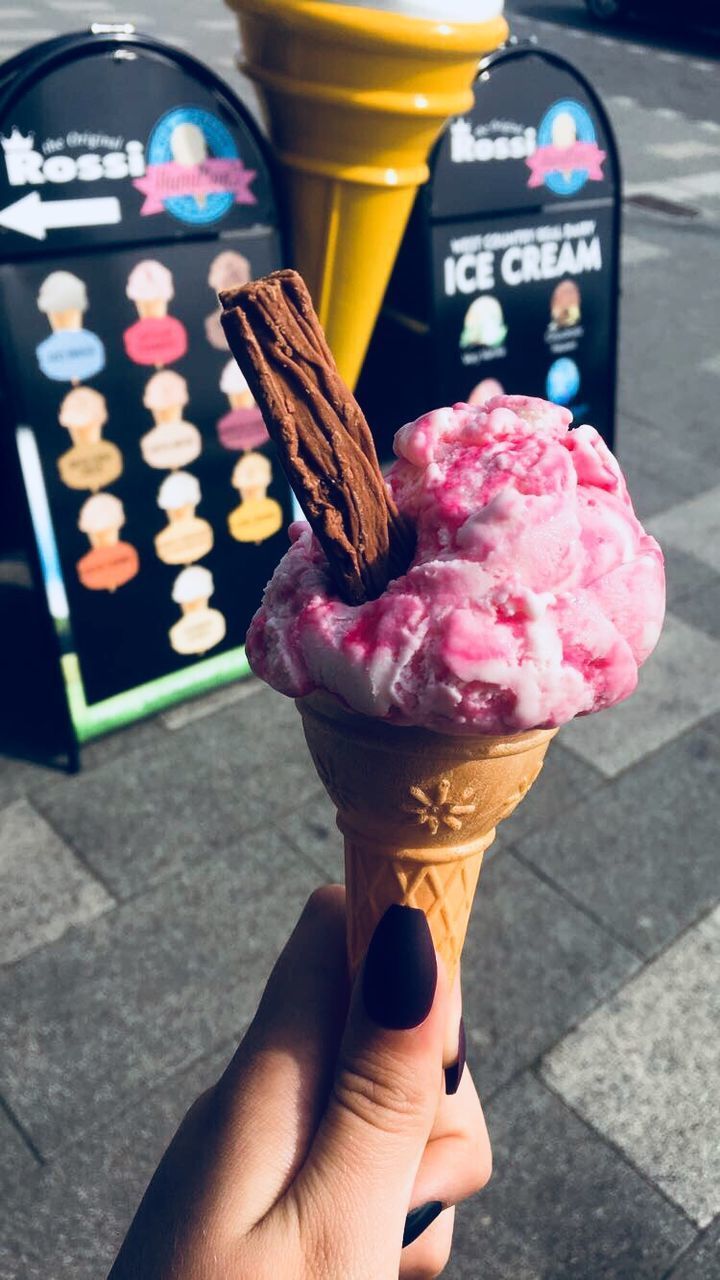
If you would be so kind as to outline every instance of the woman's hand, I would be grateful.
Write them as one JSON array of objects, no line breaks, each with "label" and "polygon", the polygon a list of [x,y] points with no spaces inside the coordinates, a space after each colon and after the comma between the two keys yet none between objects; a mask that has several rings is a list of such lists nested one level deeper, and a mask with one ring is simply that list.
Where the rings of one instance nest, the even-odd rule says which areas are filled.
[{"label": "woman's hand", "polygon": [[[273,971],[252,1024],[220,1081],[193,1104],[155,1173],[112,1270],[110,1280],[395,1280],[438,1276],[449,1259],[455,1203],[485,1186],[491,1170],[490,1146],[479,1101],[467,1069],[449,1097],[442,1065],[455,1085],[460,1009],[459,985],[449,991],[443,967],[438,966],[424,914],[408,908],[391,907],[374,934],[360,978],[350,993],[345,960],[344,890],[334,885],[314,892]],[[422,1231],[403,1249],[403,1240]]]}]

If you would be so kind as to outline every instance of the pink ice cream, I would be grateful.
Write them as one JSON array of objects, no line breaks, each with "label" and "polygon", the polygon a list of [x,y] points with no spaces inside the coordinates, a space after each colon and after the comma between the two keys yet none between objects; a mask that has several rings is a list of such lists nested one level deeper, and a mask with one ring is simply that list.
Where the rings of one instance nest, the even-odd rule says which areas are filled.
[{"label": "pink ice cream", "polygon": [[499,395],[482,406],[457,405],[428,413],[395,434],[396,460],[387,479],[399,507],[417,529],[417,547],[411,566],[376,601],[349,607],[336,595],[323,551],[306,523],[295,523],[290,530],[292,545],[274,573],[247,636],[247,652],[254,671],[280,692],[297,698],[319,688],[331,691],[357,712],[446,732],[504,734],[557,725],[625,699],[637,685],[638,669],[656,645],[664,617],[664,570],[661,549],[636,518],[619,465],[595,429],[585,424],[569,432],[570,411],[539,399]]}]

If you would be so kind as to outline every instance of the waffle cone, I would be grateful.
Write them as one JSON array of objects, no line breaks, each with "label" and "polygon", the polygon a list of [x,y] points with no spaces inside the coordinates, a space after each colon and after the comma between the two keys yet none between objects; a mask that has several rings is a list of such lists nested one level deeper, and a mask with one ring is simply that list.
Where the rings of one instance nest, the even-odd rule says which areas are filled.
[{"label": "waffle cone", "polygon": [[347,711],[328,694],[316,693],[297,701],[307,742],[318,773],[337,810],[337,823],[344,836],[347,903],[348,956],[351,973],[357,972],[375,926],[389,905],[396,903],[423,909],[437,950],[452,977],[461,954],[484,853],[494,839],[496,825],[513,811],[540,773],[549,742],[557,730],[537,730],[501,737],[446,735],[419,728],[396,726]]}]

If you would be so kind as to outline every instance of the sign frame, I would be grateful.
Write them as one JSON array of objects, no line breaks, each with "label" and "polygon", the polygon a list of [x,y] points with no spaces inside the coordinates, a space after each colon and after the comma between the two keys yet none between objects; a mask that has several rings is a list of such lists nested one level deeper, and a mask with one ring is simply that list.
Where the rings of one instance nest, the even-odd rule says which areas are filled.
[{"label": "sign frame", "polygon": [[[0,344],[0,369],[4,373],[0,412],[0,448],[6,477],[0,492],[6,509],[0,539],[7,547],[21,546],[28,558],[34,589],[45,603],[44,615],[64,692],[65,723],[58,726],[72,771],[79,769],[81,745],[120,726],[250,673],[243,645],[231,647],[214,656],[202,655],[171,671],[89,703],[85,696],[53,527],[35,436],[18,402],[19,381],[10,376],[11,343]],[[192,55],[124,25],[62,35],[25,50],[8,61],[0,72],[0,133],[5,133],[15,105],[58,68],[85,58],[109,54],[115,58],[136,58],[140,52],[161,57],[226,106],[228,115],[246,130],[263,163],[271,217],[269,225],[278,256],[274,265],[282,265],[286,258],[287,232],[286,214],[280,196],[277,163],[256,121],[228,84]],[[177,227],[161,229],[144,241],[122,237],[111,242],[91,244],[85,251],[89,258],[132,250],[151,258],[154,245],[167,250],[195,240],[206,252],[215,245],[215,253],[243,245],[244,232],[215,225],[186,226],[178,222]],[[65,246],[53,251],[44,241],[26,240],[4,251],[0,260],[10,270],[43,263],[49,273],[69,255]],[[284,528],[291,518],[292,494],[282,498]],[[224,448],[249,448],[231,442],[225,433]],[[266,225],[260,222],[250,225],[249,235]],[[231,533],[238,541],[250,541],[241,532]]]}]

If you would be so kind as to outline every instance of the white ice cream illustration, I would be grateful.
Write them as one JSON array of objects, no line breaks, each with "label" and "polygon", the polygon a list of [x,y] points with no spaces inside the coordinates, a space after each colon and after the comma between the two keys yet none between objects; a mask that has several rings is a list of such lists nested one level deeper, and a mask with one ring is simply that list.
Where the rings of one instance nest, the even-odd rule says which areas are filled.
[{"label": "white ice cream illustration", "polygon": [[172,649],[181,654],[193,654],[204,653],[222,640],[226,632],[226,620],[220,611],[209,607],[209,601],[214,591],[214,581],[211,572],[203,566],[193,566],[185,569],[179,574],[173,586],[172,599],[181,609],[182,617],[171,629],[169,636]]},{"label": "white ice cream illustration", "polygon": [[[194,167],[201,165],[207,159],[208,153],[205,136],[199,126],[190,122],[186,122],[176,125],[170,136],[170,148],[174,161],[181,166]],[[205,206],[206,196],[201,193],[194,197],[198,206],[201,210]]]},{"label": "white ice cream illustration", "polygon": [[152,259],[146,259],[136,264],[129,275],[126,288],[126,296],[135,303],[140,318],[161,317],[167,314],[168,304],[174,295],[174,286],[172,274],[162,263]]},{"label": "white ice cream illustration", "polygon": [[163,562],[171,564],[190,564],[206,555],[212,547],[214,539],[212,528],[208,522],[194,514],[201,499],[201,490],[197,478],[189,472],[177,471],[166,477],[160,487],[157,498],[158,506],[166,513],[168,524],[155,538],[156,553]]},{"label": "white ice cream illustration", "polygon": [[490,295],[483,295],[472,302],[466,313],[459,346],[464,349],[474,347],[498,347],[504,341],[507,331],[501,306],[497,299]]},{"label": "white ice cream illustration", "polygon": [[52,273],[44,280],[39,291],[37,303],[39,310],[46,315],[53,331],[82,329],[83,315],[88,306],[87,290],[83,281],[68,271],[60,270]]}]

